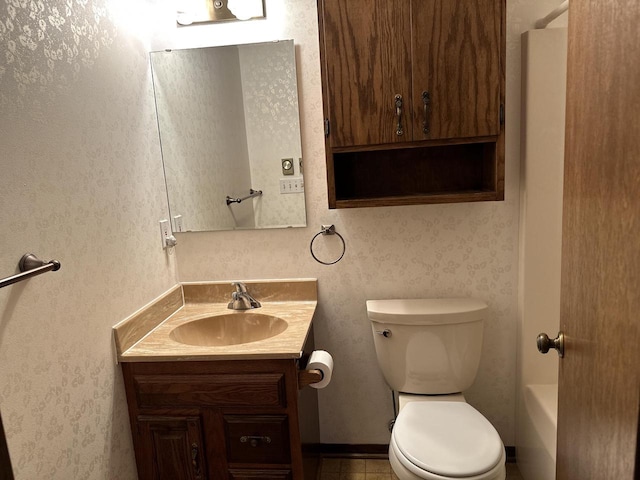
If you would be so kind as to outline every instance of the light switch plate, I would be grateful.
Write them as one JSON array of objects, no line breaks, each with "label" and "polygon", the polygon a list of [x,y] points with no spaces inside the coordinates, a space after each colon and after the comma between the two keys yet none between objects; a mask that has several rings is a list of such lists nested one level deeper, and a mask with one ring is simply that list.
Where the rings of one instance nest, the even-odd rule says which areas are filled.
[{"label": "light switch plate", "polygon": [[280,193],[282,194],[299,193],[304,192],[304,182],[303,177],[294,177],[292,178],[280,179]]}]

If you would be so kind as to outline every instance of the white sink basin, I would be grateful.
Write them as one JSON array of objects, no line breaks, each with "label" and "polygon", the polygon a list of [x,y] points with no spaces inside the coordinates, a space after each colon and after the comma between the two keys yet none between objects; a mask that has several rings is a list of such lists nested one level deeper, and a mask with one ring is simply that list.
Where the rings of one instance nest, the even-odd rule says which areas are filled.
[{"label": "white sink basin", "polygon": [[237,312],[204,318],[185,323],[173,329],[169,335],[171,339],[182,344],[198,346],[224,346],[250,343],[271,338],[285,331],[288,326],[287,322],[277,317],[258,313]]}]

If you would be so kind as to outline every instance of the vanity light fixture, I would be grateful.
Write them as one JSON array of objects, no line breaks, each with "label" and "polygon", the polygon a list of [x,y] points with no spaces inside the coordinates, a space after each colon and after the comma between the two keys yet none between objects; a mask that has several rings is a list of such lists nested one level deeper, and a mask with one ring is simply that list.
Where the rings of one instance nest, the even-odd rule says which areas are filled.
[{"label": "vanity light fixture", "polygon": [[194,23],[201,23],[222,22],[242,20],[248,20],[260,18],[265,18],[265,11],[264,0],[179,0],[177,8],[177,23],[181,25],[190,25]]}]

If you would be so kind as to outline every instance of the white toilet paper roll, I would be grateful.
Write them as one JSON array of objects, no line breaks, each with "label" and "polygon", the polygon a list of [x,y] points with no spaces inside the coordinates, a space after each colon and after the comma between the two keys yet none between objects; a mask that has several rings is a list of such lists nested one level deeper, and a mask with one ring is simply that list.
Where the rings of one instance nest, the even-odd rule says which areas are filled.
[{"label": "white toilet paper roll", "polygon": [[323,350],[314,350],[311,354],[306,368],[309,370],[316,369],[320,370],[323,374],[323,378],[320,382],[309,385],[313,388],[320,389],[326,387],[330,382],[334,363],[331,354]]}]

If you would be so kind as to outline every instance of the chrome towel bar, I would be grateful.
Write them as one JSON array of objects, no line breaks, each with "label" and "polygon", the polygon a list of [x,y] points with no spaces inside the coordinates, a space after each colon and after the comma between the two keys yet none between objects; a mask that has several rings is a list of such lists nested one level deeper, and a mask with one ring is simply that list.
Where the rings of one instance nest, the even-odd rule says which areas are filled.
[{"label": "chrome towel bar", "polygon": [[0,280],[0,288],[7,286],[50,271],[56,271],[61,268],[61,264],[56,260],[52,260],[48,262],[44,262],[36,257],[34,254],[26,254],[19,260],[19,267],[20,273]]},{"label": "chrome towel bar", "polygon": [[263,194],[262,190],[258,190],[250,189],[249,191],[249,195],[242,198],[235,198],[228,196],[226,198],[226,202],[227,206],[231,204],[232,203],[240,203],[245,200],[249,198],[254,198],[252,197],[260,196]]}]

